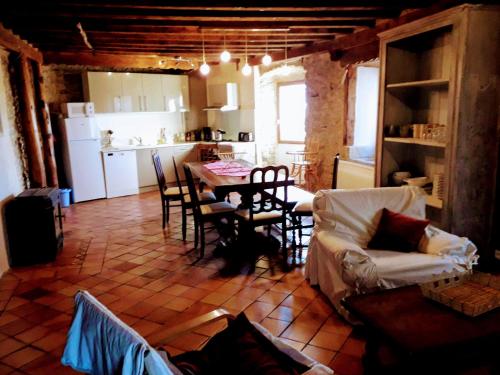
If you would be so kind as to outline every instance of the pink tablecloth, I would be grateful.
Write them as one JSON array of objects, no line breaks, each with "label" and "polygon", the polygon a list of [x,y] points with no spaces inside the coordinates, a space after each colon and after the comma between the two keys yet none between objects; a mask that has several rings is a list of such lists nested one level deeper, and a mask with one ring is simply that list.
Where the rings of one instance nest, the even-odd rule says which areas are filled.
[{"label": "pink tablecloth", "polygon": [[237,162],[233,161],[218,161],[206,164],[203,166],[213,173],[217,175],[229,176],[238,177],[244,177],[250,175],[251,169]]}]

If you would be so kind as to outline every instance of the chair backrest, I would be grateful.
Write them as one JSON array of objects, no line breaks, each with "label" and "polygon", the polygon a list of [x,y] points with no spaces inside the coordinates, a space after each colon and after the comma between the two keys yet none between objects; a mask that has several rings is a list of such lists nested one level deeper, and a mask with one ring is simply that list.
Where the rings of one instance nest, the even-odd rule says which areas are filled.
[{"label": "chair backrest", "polygon": [[[253,194],[253,203],[250,208],[249,217],[251,222],[253,219],[253,215],[260,213],[269,212],[277,210],[282,210],[284,216],[286,213],[286,208],[288,200],[289,171],[287,166],[281,165],[279,166],[269,166],[261,168],[259,167],[252,169],[250,176],[250,183]],[[277,199],[278,190],[281,189],[279,199]]]},{"label": "chair backrest", "polygon": [[333,165],[332,182],[331,187],[333,189],[337,189],[338,170],[339,168],[340,154],[338,153],[334,156]]},{"label": "chair backrest", "polygon": [[153,151],[152,154],[152,158],[158,183],[159,188],[162,195],[164,194],[164,189],[166,185],[166,182],[159,154],[157,151]]},{"label": "chair backrest", "polygon": [[179,191],[179,193],[182,204],[184,204],[185,200],[184,195],[182,190],[182,186],[179,174],[174,156],[172,156],[172,160],[174,168],[175,176],[176,176],[176,180]]},{"label": "chair backrest", "polygon": [[188,165],[183,165],[186,181],[188,188],[192,207],[195,217],[199,215],[200,213],[200,205],[193,176],[190,169]]}]

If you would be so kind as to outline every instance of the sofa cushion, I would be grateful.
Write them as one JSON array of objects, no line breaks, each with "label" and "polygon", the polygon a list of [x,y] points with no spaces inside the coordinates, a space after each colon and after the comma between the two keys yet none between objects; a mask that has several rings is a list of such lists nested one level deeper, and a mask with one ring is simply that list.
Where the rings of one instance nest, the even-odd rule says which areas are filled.
[{"label": "sofa cushion", "polygon": [[386,208],[382,209],[382,215],[376,232],[368,244],[368,248],[375,249],[393,250],[407,252],[413,251],[417,250],[419,242],[425,232],[425,228],[429,225],[429,220],[419,220],[403,214],[391,211]]},{"label": "sofa cushion", "polygon": [[181,354],[171,358],[172,362],[185,374],[195,375],[210,374],[250,374],[270,374],[274,375],[289,374],[301,374],[310,368],[296,361],[281,351],[249,322],[242,312],[234,321],[230,322],[227,328],[217,334],[199,351],[194,351]]}]

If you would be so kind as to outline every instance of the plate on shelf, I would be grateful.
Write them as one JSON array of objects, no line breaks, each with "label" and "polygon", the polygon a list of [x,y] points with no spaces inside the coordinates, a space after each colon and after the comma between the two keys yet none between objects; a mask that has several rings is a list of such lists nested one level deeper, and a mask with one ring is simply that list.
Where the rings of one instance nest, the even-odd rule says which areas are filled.
[{"label": "plate on shelf", "polygon": [[421,187],[425,185],[430,182],[430,181],[428,177],[416,177],[412,178],[407,178],[402,181],[406,182],[408,185],[412,186],[416,186]]}]

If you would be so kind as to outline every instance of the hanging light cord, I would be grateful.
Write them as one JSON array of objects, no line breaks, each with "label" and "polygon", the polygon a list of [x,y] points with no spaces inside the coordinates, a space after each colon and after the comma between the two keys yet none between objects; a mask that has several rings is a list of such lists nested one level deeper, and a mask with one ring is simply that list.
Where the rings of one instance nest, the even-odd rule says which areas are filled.
[{"label": "hanging light cord", "polygon": [[202,46],[203,56],[203,60],[204,64],[206,62],[205,55],[205,49],[204,38],[204,34],[202,30]]}]

